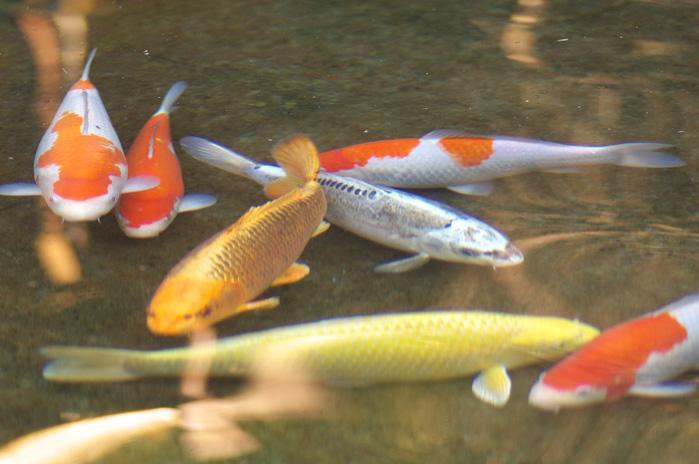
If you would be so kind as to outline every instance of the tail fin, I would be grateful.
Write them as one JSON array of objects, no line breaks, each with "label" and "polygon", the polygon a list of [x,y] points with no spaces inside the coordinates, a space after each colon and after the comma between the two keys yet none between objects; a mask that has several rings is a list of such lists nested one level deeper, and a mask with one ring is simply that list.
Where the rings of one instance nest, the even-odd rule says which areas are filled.
[{"label": "tail fin", "polygon": [[664,150],[672,147],[671,145],[659,143],[625,143],[607,147],[608,152],[615,157],[614,164],[631,167],[654,168],[667,168],[683,166],[685,162],[670,153],[659,150]]},{"label": "tail fin", "polygon": [[284,170],[287,175],[285,178],[276,180],[265,187],[265,192],[269,197],[274,198],[278,197],[295,188],[315,179],[320,168],[320,162],[317,149],[308,136],[299,133],[278,143],[273,150],[273,156],[275,159]]},{"label": "tail fin", "polygon": [[45,379],[60,382],[104,382],[130,380],[142,377],[142,375],[129,369],[128,363],[141,357],[145,354],[139,351],[80,347],[56,346],[40,348],[40,354],[52,360],[43,368],[43,375]]},{"label": "tail fin", "polygon": [[162,101],[161,105],[158,110],[155,114],[165,113],[168,114],[171,112],[174,104],[184,91],[187,87],[187,83],[184,81],[176,81],[171,87],[166,94]]},{"label": "tail fin", "polygon": [[227,148],[212,141],[200,137],[190,136],[181,138],[180,142],[181,146],[193,157],[198,160],[218,168],[235,174],[244,177],[253,178],[248,174],[260,165],[251,160]]},{"label": "tail fin", "polygon": [[91,65],[96,54],[97,50],[97,48],[93,48],[88,57],[84,66],[84,68],[81,77],[80,81],[89,81],[89,76]]}]

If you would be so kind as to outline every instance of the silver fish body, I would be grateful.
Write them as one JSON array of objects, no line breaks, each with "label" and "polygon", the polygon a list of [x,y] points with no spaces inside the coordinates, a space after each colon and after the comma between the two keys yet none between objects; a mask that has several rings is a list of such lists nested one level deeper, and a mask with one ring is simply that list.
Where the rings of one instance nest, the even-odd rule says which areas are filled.
[{"label": "silver fish body", "polygon": [[[412,253],[418,256],[453,262],[500,266],[519,264],[523,259],[523,255],[504,234],[486,223],[461,211],[431,200],[392,188],[373,185],[363,181],[322,172],[318,174],[317,181],[323,188],[328,204],[326,220],[359,236],[392,248]],[[259,164],[211,141],[196,137],[186,137],[181,140],[182,146],[195,158],[219,168],[251,179],[260,184],[265,185],[283,176],[283,170],[277,166]]]}]

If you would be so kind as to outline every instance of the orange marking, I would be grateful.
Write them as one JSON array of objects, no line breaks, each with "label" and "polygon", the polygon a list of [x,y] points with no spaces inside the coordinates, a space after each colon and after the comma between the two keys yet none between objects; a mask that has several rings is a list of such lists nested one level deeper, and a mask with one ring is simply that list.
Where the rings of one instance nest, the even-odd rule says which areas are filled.
[{"label": "orange marking", "polygon": [[476,166],[491,156],[493,152],[493,140],[488,138],[460,137],[446,137],[441,139],[439,143],[444,150],[461,166]]},{"label": "orange marking", "polygon": [[572,390],[581,385],[586,385],[607,389],[607,399],[612,399],[622,395],[634,384],[636,371],[646,363],[652,353],[662,354],[668,352],[687,338],[687,329],[666,311],[655,315],[645,316],[613,327],[605,332],[549,370],[543,377],[544,384],[563,390]]},{"label": "orange marking", "polygon": [[82,133],[83,118],[79,115],[71,112],[65,112],[53,127],[52,132],[58,135],[53,145],[38,158],[37,167],[59,166],[59,178],[53,185],[54,193],[66,199],[80,201],[107,194],[111,180],[108,176],[120,176],[119,164],[125,165],[126,161],[122,153],[117,146],[108,139],[102,136]]},{"label": "orange marking", "polygon": [[323,169],[329,172],[333,172],[350,169],[359,166],[364,166],[372,158],[402,158],[406,156],[420,143],[420,139],[395,139],[365,143],[325,152],[320,155],[321,165]]},{"label": "orange marking", "polygon": [[88,80],[78,80],[71,88],[71,90],[86,90],[95,89],[94,85]]},{"label": "orange marking", "polygon": [[[144,191],[125,194],[121,197],[118,209],[121,216],[129,221],[129,227],[137,227],[157,221],[167,216],[172,211],[176,198],[182,198],[184,194],[184,187],[181,172],[180,165],[176,156],[170,149],[170,131],[168,115],[161,113],[152,117],[142,128],[127,154],[129,177],[142,176],[154,176],[160,178],[160,186]],[[148,154],[151,137],[155,137],[152,147],[152,157],[148,159]]]}]

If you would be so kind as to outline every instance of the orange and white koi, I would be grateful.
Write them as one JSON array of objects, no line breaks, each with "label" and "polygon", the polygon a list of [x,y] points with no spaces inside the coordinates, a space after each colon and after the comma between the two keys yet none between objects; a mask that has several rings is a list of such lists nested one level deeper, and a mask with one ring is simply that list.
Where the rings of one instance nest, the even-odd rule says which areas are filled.
[{"label": "orange and white koi", "polygon": [[617,399],[627,394],[654,397],[672,397],[690,394],[697,390],[697,384],[692,382],[666,382],[686,371],[699,368],[699,293],[685,297],[655,312],[617,325],[607,330],[543,374],[530,391],[529,402],[536,407],[552,410]]},{"label": "orange and white koi", "polygon": [[370,142],[328,151],[321,153],[321,168],[327,172],[352,177],[373,183],[402,188],[446,188],[462,194],[485,195],[491,193],[493,179],[539,170],[558,172],[572,172],[579,166],[595,164],[612,164],[634,167],[665,168],[681,166],[685,163],[673,155],[661,151],[671,146],[659,143],[629,143],[605,146],[577,146],[529,139],[498,136],[475,136],[463,132],[448,130],[436,130],[420,138],[395,139]]},{"label": "orange and white koi", "polygon": [[160,180],[158,187],[144,191],[121,195],[116,211],[117,220],[121,228],[127,236],[137,238],[147,238],[157,236],[167,228],[178,213],[206,208],[216,203],[216,198],[206,194],[184,194],[184,187],[180,165],[171,142],[169,115],[175,102],[186,88],[186,81],[177,81],[169,90],[165,96],[160,107],[144,125],[127,154],[129,177],[152,176]]},{"label": "orange and white koi", "polygon": [[93,49],[88,58],[81,77],[68,91],[40,142],[35,154],[34,169],[35,183],[16,183],[0,186],[0,195],[17,196],[43,196],[52,211],[67,221],[85,221],[94,220],[107,213],[114,207],[121,193],[148,189],[157,185],[157,178],[134,178],[127,181],[127,163],[119,140],[96,88],[89,79],[89,71],[97,49]]}]

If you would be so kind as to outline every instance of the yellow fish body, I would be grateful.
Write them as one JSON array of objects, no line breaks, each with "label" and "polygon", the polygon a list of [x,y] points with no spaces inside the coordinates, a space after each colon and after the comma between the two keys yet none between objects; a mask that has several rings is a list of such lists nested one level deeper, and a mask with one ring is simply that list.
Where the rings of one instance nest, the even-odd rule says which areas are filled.
[{"label": "yellow fish body", "polygon": [[264,350],[286,346],[283,362],[308,371],[320,380],[330,384],[352,386],[392,382],[437,380],[480,373],[473,383],[473,392],[481,399],[497,406],[506,404],[510,393],[510,382],[506,369],[561,357],[595,337],[599,330],[585,324],[561,318],[530,316],[478,311],[437,311],[429,312],[390,314],[342,318],[278,328],[221,339],[213,346],[162,350],[149,352],[71,347],[49,347],[42,349],[42,354],[54,360],[44,368],[44,378],[66,382],[126,380],[149,376],[178,376],[190,362],[210,360],[209,374],[213,376],[243,375],[248,373],[256,357]]},{"label": "yellow fish body", "polygon": [[181,335],[214,323],[245,310],[275,307],[279,303],[275,297],[255,302],[250,302],[271,285],[278,285],[295,282],[309,274],[306,266],[294,263],[321,222],[326,210],[326,200],[321,186],[314,180],[319,168],[317,151],[311,141],[304,136],[295,136],[279,144],[274,151],[274,156],[287,173],[287,177],[267,186],[266,191],[270,196],[279,197],[259,207],[252,208],[233,224],[197,247],[181,260],[169,273],[156,291],[147,309],[148,328],[154,333],[161,335]]}]

